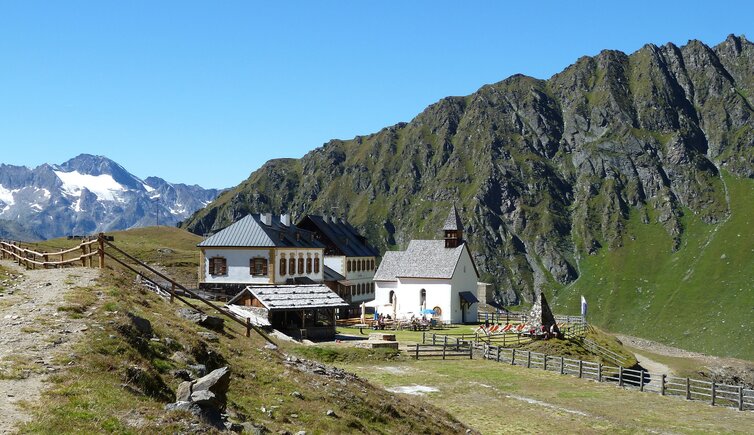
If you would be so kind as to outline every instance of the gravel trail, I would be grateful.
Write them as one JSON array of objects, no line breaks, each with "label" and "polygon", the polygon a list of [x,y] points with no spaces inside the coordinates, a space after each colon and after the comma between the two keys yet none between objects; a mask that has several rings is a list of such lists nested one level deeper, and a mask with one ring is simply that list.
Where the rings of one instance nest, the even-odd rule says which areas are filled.
[{"label": "gravel trail", "polygon": [[29,420],[30,416],[23,406],[23,402],[35,402],[45,387],[48,375],[61,369],[56,358],[69,354],[71,346],[87,329],[84,319],[72,319],[63,312],[59,312],[58,308],[66,304],[65,294],[75,287],[93,287],[99,274],[97,269],[78,268],[26,270],[9,261],[0,261],[0,265],[13,272],[13,276],[0,282],[0,360],[0,434],[14,433],[17,425]]}]

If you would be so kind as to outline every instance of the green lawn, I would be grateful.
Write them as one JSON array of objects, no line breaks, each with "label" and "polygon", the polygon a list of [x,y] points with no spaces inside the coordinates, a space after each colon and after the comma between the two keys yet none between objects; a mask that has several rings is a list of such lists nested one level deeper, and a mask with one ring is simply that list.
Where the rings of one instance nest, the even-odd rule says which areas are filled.
[{"label": "green lawn", "polygon": [[459,359],[455,360],[408,360],[374,363],[344,363],[339,365],[347,370],[360,374],[375,384],[387,388],[421,385],[438,389],[425,395],[426,401],[448,411],[458,419],[485,434],[510,433],[625,433],[648,432],[673,433],[750,433],[754,423],[754,413],[710,406],[704,403],[622,389],[612,384],[581,380],[575,377],[488,361]]}]

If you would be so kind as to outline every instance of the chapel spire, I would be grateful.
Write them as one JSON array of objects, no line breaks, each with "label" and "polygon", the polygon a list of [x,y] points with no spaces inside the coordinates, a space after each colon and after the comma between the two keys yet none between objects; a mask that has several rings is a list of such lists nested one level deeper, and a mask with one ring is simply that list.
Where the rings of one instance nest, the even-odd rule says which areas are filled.
[{"label": "chapel spire", "polygon": [[463,226],[455,204],[454,204],[451,209],[448,216],[445,221],[443,228],[446,248],[454,248],[463,243]]}]

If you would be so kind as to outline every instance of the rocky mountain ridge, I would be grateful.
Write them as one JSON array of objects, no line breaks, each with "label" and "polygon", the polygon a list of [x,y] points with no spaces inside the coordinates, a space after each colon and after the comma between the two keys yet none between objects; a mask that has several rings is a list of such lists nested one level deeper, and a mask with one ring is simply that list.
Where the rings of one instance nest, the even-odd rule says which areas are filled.
[{"label": "rocky mountain ridge", "polygon": [[217,196],[218,190],[180,184],[172,184],[154,176],[141,180],[113,161],[104,157],[82,154],[60,165],[44,164],[33,169],[25,167],[0,164],[0,237],[24,240],[45,239],[70,235],[86,235],[102,231],[111,231],[150,225],[175,225],[195,211],[205,206]]},{"label": "rocky mountain ridge", "polygon": [[467,97],[447,97],[425,109],[410,122],[387,127],[377,133],[348,140],[333,140],[297,159],[270,160],[241,184],[186,220],[184,227],[199,234],[215,231],[251,212],[332,213],[344,215],[381,249],[404,248],[412,237],[435,237],[451,204],[456,201],[467,226],[466,232],[484,279],[494,281],[507,301],[530,300],[535,289],[559,288],[578,279],[580,257],[620,248],[628,237],[627,222],[634,215],[646,224],[659,223],[671,237],[672,243],[657,249],[668,254],[681,248],[685,217],[713,224],[725,220],[730,212],[721,170],[740,178],[754,178],[754,45],[742,36],[731,35],[714,48],[694,40],[685,45],[646,45],[630,55],[608,49],[592,57],[582,57],[563,71],[544,81],[519,74],[482,88]]}]

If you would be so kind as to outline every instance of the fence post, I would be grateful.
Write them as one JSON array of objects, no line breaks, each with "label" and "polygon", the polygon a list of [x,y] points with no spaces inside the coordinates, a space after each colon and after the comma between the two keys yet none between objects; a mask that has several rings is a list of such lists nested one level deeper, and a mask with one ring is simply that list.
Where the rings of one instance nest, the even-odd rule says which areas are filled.
[{"label": "fence post", "polygon": [[666,379],[667,375],[666,374],[662,374],[661,379],[661,395],[664,396],[665,396],[666,392]]},{"label": "fence post", "polygon": [[581,360],[579,360],[578,369],[578,377],[581,378],[582,378],[583,370],[583,361]]},{"label": "fence post", "polygon": [[619,366],[619,386],[623,387],[623,366]]},{"label": "fence post", "polygon": [[562,355],[560,358],[560,373],[562,376],[565,372],[564,371],[564,358]]},{"label": "fence post", "polygon": [[546,371],[547,371],[547,359],[548,355],[545,354],[543,358],[543,370]]},{"label": "fence post", "polygon": [[[445,360],[446,354],[446,349],[447,345],[446,342],[443,346],[443,350],[442,359]],[[447,335],[446,338],[447,340]]]},{"label": "fence post", "polygon": [[417,342],[415,352],[415,357],[418,361],[419,357],[419,345]]},{"label": "fence post", "polygon": [[603,377],[602,370],[603,366],[602,363],[598,363],[598,382],[603,382]]},{"label": "fence post", "polygon": [[432,341],[433,347],[436,343],[436,333],[433,333],[432,336]]},{"label": "fence post", "polygon": [[498,345],[497,350],[497,356],[496,358],[497,362],[500,362],[500,348]]},{"label": "fence post", "polygon": [[531,351],[527,351],[527,363],[526,367],[529,368],[531,367]]},{"label": "fence post", "polygon": [[739,411],[743,411],[743,397],[744,399],[743,392],[743,386],[739,385],[738,388],[738,409]]},{"label": "fence post", "polygon": [[422,334],[422,344],[425,344],[425,341],[426,331],[423,331]]},{"label": "fence post", "polygon": [[643,370],[641,370],[640,373],[640,391],[643,392],[644,390],[644,374],[647,373]]},{"label": "fence post", "polygon": [[446,335],[445,334],[444,339],[443,345],[444,347],[447,346],[447,342],[448,336]]},{"label": "fence post", "polygon": [[[251,325],[250,318],[247,317],[246,320],[246,337],[250,337]],[[172,293],[171,295],[171,300],[172,298]]]},{"label": "fence post", "polygon": [[470,343],[469,348],[469,355],[470,359],[473,359],[473,347]]},{"label": "fence post", "polygon": [[711,387],[711,405],[714,406],[715,406],[716,396],[716,383],[713,379]]},{"label": "fence post", "polygon": [[511,365],[515,365],[515,360],[516,350],[514,347],[512,350]]},{"label": "fence post", "polygon": [[99,268],[103,269],[105,266],[105,245],[104,247],[105,238],[104,233],[99,233],[98,238],[98,244],[99,264]]},{"label": "fence post", "polygon": [[691,399],[690,382],[690,378],[687,377],[686,380],[686,399],[689,400]]},{"label": "fence post", "polygon": [[174,298],[175,290],[176,290],[175,283],[171,283],[170,304],[174,302]]}]

